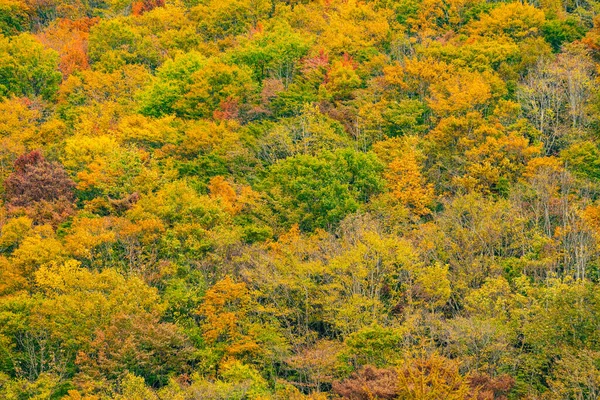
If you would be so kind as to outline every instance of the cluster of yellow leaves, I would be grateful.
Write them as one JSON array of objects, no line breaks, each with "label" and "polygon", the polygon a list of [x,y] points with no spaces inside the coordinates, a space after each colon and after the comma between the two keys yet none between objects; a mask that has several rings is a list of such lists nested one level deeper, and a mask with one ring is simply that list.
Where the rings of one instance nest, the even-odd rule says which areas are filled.
[{"label": "cluster of yellow leaves", "polygon": [[380,9],[376,11],[372,4],[354,0],[345,1],[341,0],[331,0],[333,1],[312,2],[306,5],[296,5],[292,19],[293,26],[302,27],[310,32],[319,34],[318,46],[327,49],[333,54],[341,54],[346,53],[353,54],[358,50],[381,45],[387,40],[390,27],[389,21],[391,17],[390,11]]},{"label": "cluster of yellow leaves", "polygon": [[373,150],[383,159],[387,161],[387,168],[384,174],[391,196],[403,206],[409,208],[416,216],[423,216],[431,213],[431,207],[435,199],[434,194],[433,185],[427,183],[421,172],[421,166],[419,160],[420,156],[416,147],[416,142],[415,138],[406,138],[403,142],[396,139],[392,139],[376,143]]},{"label": "cluster of yellow leaves", "polygon": [[536,34],[541,26],[545,19],[544,12],[532,5],[516,2],[503,4],[494,9],[488,14],[484,14],[477,20],[470,24],[468,29],[471,35],[483,37],[498,37],[507,36],[517,40]]}]

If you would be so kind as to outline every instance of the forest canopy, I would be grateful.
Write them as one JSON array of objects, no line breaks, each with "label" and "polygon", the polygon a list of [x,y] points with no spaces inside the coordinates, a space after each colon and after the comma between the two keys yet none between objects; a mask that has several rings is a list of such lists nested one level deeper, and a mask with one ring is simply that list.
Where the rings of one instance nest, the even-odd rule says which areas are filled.
[{"label": "forest canopy", "polygon": [[422,400],[595,399],[600,397],[600,94],[600,4],[594,0],[93,0],[0,0],[0,399],[106,400],[279,399]]}]

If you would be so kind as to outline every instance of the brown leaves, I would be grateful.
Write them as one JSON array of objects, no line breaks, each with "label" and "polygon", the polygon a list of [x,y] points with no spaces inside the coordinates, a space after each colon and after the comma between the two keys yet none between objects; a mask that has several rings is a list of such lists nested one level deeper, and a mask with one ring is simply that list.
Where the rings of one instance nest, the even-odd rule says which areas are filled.
[{"label": "brown leaves", "polygon": [[509,375],[505,374],[494,378],[486,374],[476,374],[470,378],[469,383],[474,390],[478,391],[474,398],[476,400],[508,400],[507,396],[515,384],[515,379]]},{"label": "brown leaves", "polygon": [[21,156],[14,162],[15,170],[4,182],[6,199],[9,210],[15,211],[20,208],[25,209],[25,213],[31,216],[36,223],[49,222],[57,224],[73,213],[74,189],[74,184],[61,165],[54,162],[48,162],[38,150],[37,150]]},{"label": "brown leaves", "polygon": [[461,375],[458,369],[459,363],[436,354],[406,359],[397,369],[391,368],[380,369],[370,366],[365,366],[342,382],[334,382],[333,391],[345,399],[355,400],[391,399],[414,400],[464,400],[471,399],[475,400],[502,399],[511,390],[515,380],[506,374],[494,379],[486,375],[480,375],[470,378]]},{"label": "brown leaves", "polygon": [[392,369],[380,369],[370,366],[365,366],[359,371],[352,374],[350,378],[342,382],[335,382],[333,385],[333,391],[345,399],[354,400],[391,399],[397,399],[399,394],[398,385],[398,374],[396,370]]}]

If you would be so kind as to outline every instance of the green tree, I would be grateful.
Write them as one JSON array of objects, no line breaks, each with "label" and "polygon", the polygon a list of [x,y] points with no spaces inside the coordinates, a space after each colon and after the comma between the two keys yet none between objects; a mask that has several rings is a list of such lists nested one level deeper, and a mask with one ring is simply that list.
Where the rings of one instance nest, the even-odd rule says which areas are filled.
[{"label": "green tree", "polygon": [[62,78],[61,74],[58,68],[58,54],[51,49],[47,49],[30,34],[25,33],[17,36],[9,37],[0,36],[0,96],[5,97],[12,95],[19,96],[40,96],[48,100],[55,96]]},{"label": "green tree", "polygon": [[383,189],[381,175],[382,167],[373,154],[366,154],[347,149],[334,152],[324,152],[316,156],[300,155],[279,161],[269,168],[268,176],[258,185],[267,191],[274,211],[279,215],[284,226],[299,224],[303,230],[332,227],[348,214],[357,211],[361,205]]}]

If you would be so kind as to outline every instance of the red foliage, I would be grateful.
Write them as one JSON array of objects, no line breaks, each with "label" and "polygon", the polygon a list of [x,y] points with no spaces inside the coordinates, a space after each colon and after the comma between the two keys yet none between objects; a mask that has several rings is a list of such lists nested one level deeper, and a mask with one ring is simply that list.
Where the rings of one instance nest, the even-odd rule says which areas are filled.
[{"label": "red foliage", "polygon": [[213,111],[213,118],[220,120],[231,120],[235,119],[239,117],[239,106],[237,100],[230,98],[221,102],[218,110]]},{"label": "red foliage", "polygon": [[67,30],[72,31],[76,30],[82,32],[89,33],[90,29],[99,22],[100,22],[100,18],[96,17],[91,18],[81,18],[76,20],[64,19],[60,19],[59,26],[63,29]]},{"label": "red foliage", "polygon": [[304,58],[302,64],[302,69],[304,72],[312,70],[319,68],[326,68],[329,64],[329,56],[324,49],[320,49],[318,55],[311,57]]},{"label": "red foliage", "polygon": [[352,56],[347,53],[344,53],[342,57],[342,58],[341,62],[344,67],[349,67],[353,69],[356,69],[358,66],[357,62],[354,60]]}]

